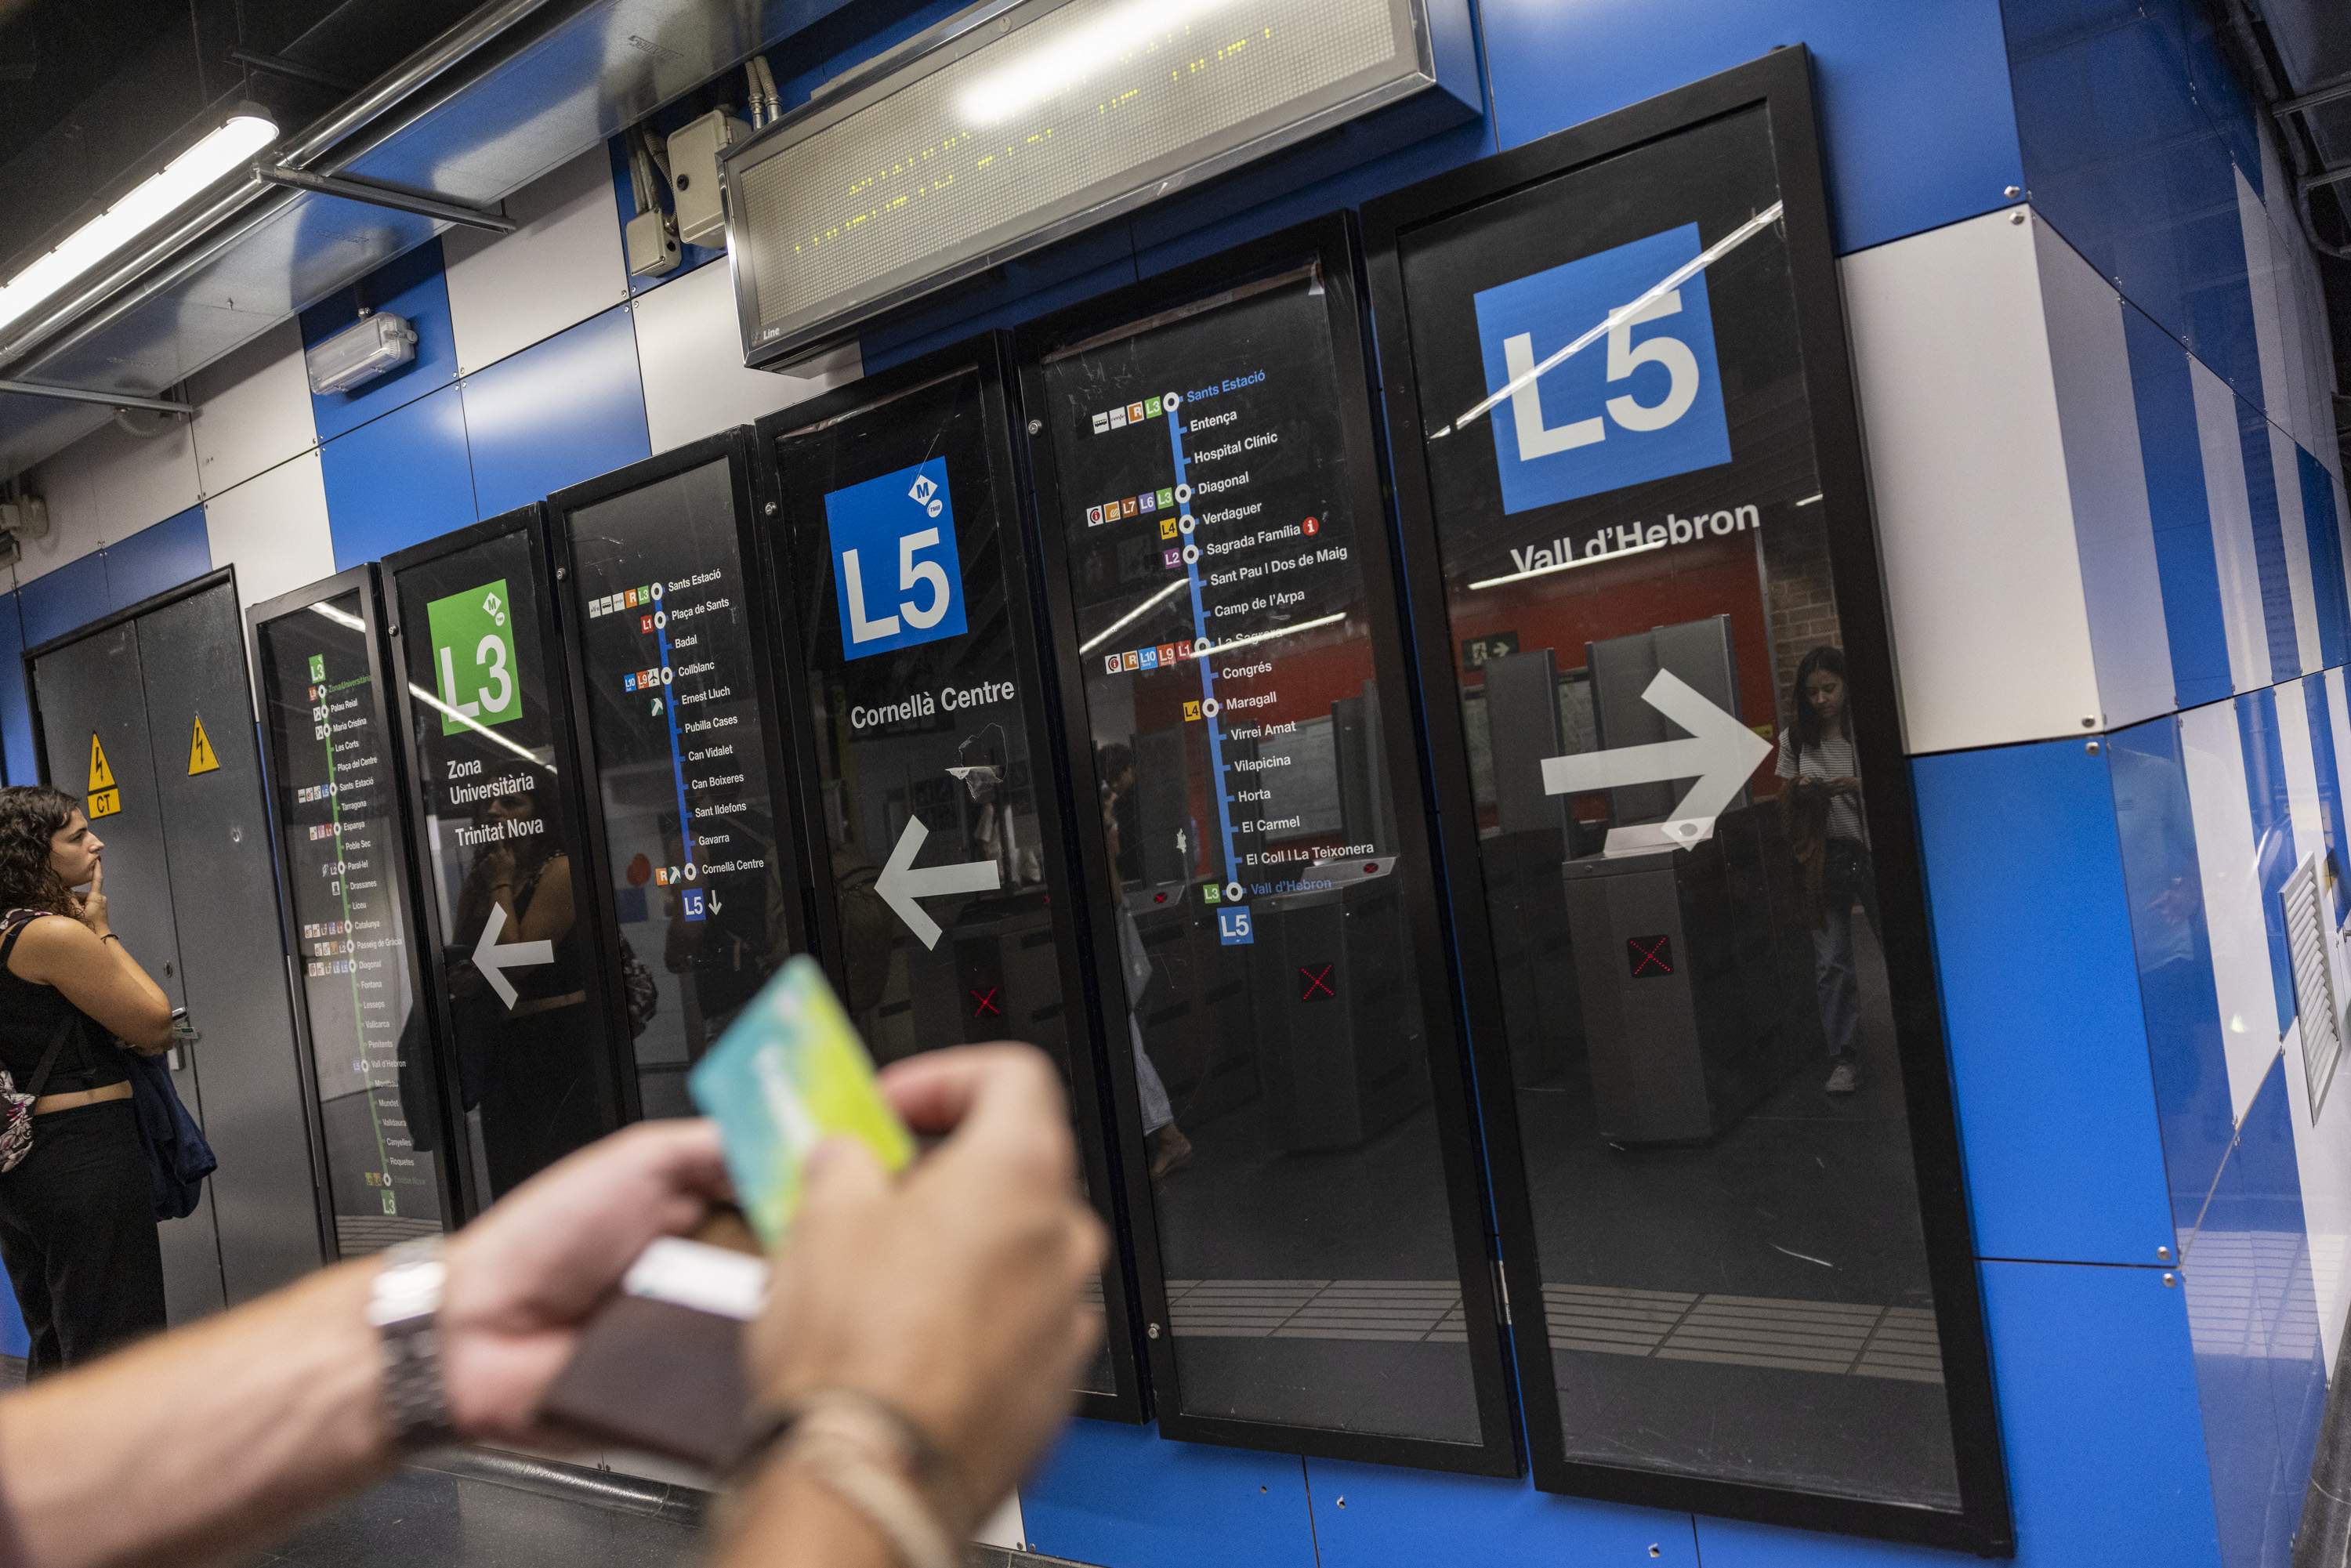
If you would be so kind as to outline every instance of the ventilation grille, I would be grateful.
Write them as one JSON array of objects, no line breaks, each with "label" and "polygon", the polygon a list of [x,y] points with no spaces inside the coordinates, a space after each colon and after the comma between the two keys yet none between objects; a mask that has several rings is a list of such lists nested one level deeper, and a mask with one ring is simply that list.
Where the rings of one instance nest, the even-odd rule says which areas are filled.
[{"label": "ventilation grille", "polygon": [[2327,929],[2324,915],[2318,858],[2305,860],[2288,882],[2283,893],[2301,1028],[2311,1120],[2314,1124],[2342,1053],[2342,1021],[2335,995],[2331,967],[2326,951]]}]

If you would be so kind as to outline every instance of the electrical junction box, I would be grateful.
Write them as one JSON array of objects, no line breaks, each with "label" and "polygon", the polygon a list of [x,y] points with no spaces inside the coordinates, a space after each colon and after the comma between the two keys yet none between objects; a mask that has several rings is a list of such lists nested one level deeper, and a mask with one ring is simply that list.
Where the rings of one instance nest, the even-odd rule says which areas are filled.
[{"label": "electrical junction box", "polygon": [[666,143],[678,240],[685,244],[724,243],[725,214],[719,170],[720,154],[749,135],[746,122],[716,109],[671,133]]},{"label": "electrical junction box", "polygon": [[681,260],[681,246],[664,214],[657,206],[630,218],[624,227],[624,249],[630,276],[641,277],[661,276],[672,271]]}]

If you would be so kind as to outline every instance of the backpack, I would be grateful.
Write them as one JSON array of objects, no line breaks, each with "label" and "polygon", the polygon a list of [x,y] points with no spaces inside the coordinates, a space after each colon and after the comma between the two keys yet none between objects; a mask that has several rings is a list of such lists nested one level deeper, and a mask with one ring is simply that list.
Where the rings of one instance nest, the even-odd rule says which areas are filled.
[{"label": "backpack", "polygon": [[217,1169],[217,1157],[178,1095],[163,1058],[128,1051],[130,1075],[141,1142],[149,1162],[154,1214],[158,1220],[187,1218],[201,1202],[204,1181]]},{"label": "backpack", "polygon": [[[80,1015],[70,1011],[55,1030],[32,1077],[21,1090],[5,1069],[0,1067],[0,1174],[14,1169],[30,1154],[33,1137],[33,1104],[42,1092]],[[0,918],[7,933],[0,942],[0,967],[4,965],[26,925],[41,912],[17,909]]]}]

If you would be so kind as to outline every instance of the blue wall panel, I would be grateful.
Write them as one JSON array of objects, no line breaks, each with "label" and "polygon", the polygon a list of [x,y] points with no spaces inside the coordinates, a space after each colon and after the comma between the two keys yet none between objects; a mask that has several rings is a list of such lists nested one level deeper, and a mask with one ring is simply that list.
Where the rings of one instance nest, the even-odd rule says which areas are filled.
[{"label": "blue wall panel", "polygon": [[2185,6],[2173,0],[2010,0],[2006,7],[2016,117],[2029,190],[2036,208],[2124,294],[2232,383],[2257,394],[2260,383],[2252,307],[2230,144],[2200,104],[2190,68]]},{"label": "blue wall panel", "polygon": [[[2325,679],[2310,679],[2303,682],[2303,700],[2310,731],[2323,833],[2327,852],[2338,871],[2351,867],[2351,837],[2347,837],[2340,760],[2335,743],[2330,696]],[[2338,874],[2333,877],[2333,902],[2337,926],[2351,916],[2351,880]]]},{"label": "blue wall panel", "polygon": [[[2347,596],[2343,540],[2335,507],[2332,476],[2314,455],[2297,445],[2294,450],[2301,490],[2301,524],[2307,538],[2313,597],[2323,665],[2332,668],[2351,661],[2351,596]],[[2281,518],[2283,526],[2294,526],[2294,518]]]},{"label": "blue wall panel", "polygon": [[325,442],[453,382],[458,373],[441,244],[437,237],[302,313],[299,322],[306,349],[354,323],[360,305],[409,319],[418,334],[414,359],[398,371],[349,392],[312,398],[318,438]]},{"label": "blue wall panel", "polygon": [[319,451],[336,570],[340,570],[478,520],[465,412],[461,390],[451,385],[328,443]]},{"label": "blue wall panel", "polygon": [[645,458],[651,450],[630,305],[618,306],[470,376],[462,384],[476,503],[484,517],[536,501],[557,489]]},{"label": "blue wall panel", "polygon": [[1968,1181],[1980,1254],[1991,1258],[2148,1263],[2174,1241],[2107,760],[2080,741],[2066,740],[1914,760],[1931,925],[1936,944]]},{"label": "blue wall panel", "polygon": [[2254,549],[2273,678],[2279,681],[2306,672],[2300,652],[2289,562],[2283,541],[2282,507],[2271,450],[2272,429],[2256,405],[2241,392],[2235,404],[2239,419],[2239,453],[2243,462]]},{"label": "blue wall panel", "polygon": [[2025,183],[1998,0],[1946,0],[1928,5],[1865,5],[1844,0],[1661,0],[1635,5],[1578,0],[1484,0],[1480,7],[1497,125],[1503,147],[1516,146],[1791,44],[1805,43],[1816,56],[1823,139],[1837,249],[1855,250],[1992,210],[2013,200],[2004,191]]},{"label": "blue wall panel", "polygon": [[2123,319],[2165,620],[2174,674],[2176,705],[2183,708],[2228,698],[2235,692],[2225,632],[2222,598],[2187,351],[2142,311],[2125,304]]},{"label": "blue wall panel", "polygon": [[[2259,1294],[2254,1284],[2241,1162],[2233,1153],[2212,1193],[2210,1206],[2181,1269],[2217,1528],[2225,1568],[2258,1568],[2277,1443],[2273,1377],[2261,1350],[2262,1332]],[[2276,1092],[2274,1070],[2266,1087]]]},{"label": "blue wall panel", "polygon": [[1037,1474],[1020,1487],[1024,1532],[1035,1550],[1055,1556],[1123,1568],[1317,1568],[1302,1461],[1294,1457],[1160,1440],[1155,1428],[1082,1420],[1072,1423]]},{"label": "blue wall panel", "polygon": [[1535,1491],[1528,1482],[1442,1474],[1389,1467],[1313,1460],[1307,1464],[1319,1568],[1426,1568],[1429,1564],[1529,1563],[1695,1565],[1698,1562],[1693,1521],[1687,1515],[1552,1496]]},{"label": "blue wall panel", "polygon": [[2182,1270],[2218,1521],[2228,1568],[2264,1568],[2287,1562],[2324,1405],[2325,1372],[2293,1143],[2283,1056],[2273,1061],[2246,1113],[2240,1140]]},{"label": "blue wall panel", "polygon": [[2116,733],[2108,738],[2116,813],[2150,1061],[2176,1231],[2186,1245],[2233,1140],[2234,1129],[2208,920],[2199,891],[2203,883],[2177,719],[2169,716]]},{"label": "blue wall panel", "polygon": [[23,1358],[29,1354],[29,1342],[13,1291],[0,1291],[0,1354]]},{"label": "blue wall panel", "polygon": [[2236,702],[2236,714],[2243,758],[2257,873],[2260,882],[2278,1020],[2293,1020],[2297,1011],[2293,978],[2293,965],[2282,894],[2297,863],[2291,812],[2290,784],[2285,768],[2277,713],[2278,687],[2251,693]]},{"label": "blue wall panel", "polygon": [[[2006,1458],[2011,1474],[2020,1568],[2084,1568],[2089,1564],[2131,1564],[2135,1568],[2218,1568],[2220,1558],[2183,1298],[2158,1269],[1988,1262],[1980,1268]],[[1696,1524],[1704,1568],[1802,1568],[1955,1567],[1970,1558],[1700,1518]]]},{"label": "blue wall panel", "polygon": [[109,546],[103,552],[111,609],[121,609],[204,575],[213,568],[204,507],[197,505]]},{"label": "blue wall panel", "polygon": [[1113,290],[1136,279],[1128,225],[1120,224],[1003,265],[985,283],[954,290],[941,299],[894,313],[861,332],[859,342],[864,371],[872,374],[986,329],[1010,327],[1072,302]]},{"label": "blue wall panel", "polygon": [[2283,1055],[2241,1124],[2238,1157],[2248,1209],[2259,1244],[2254,1252],[2265,1357],[2269,1365],[2277,1443],[2264,1517],[2263,1560],[2284,1563],[2286,1542],[2299,1521],[2328,1390],[2322,1333],[2294,1147],[2296,1130],[2282,1075],[2292,1069]]},{"label": "blue wall panel", "polygon": [[0,595],[0,759],[5,759],[7,784],[26,785],[39,783],[39,767],[32,731],[29,694],[21,656],[25,644],[19,610],[19,594],[12,591]]},{"label": "blue wall panel", "polygon": [[37,645],[110,612],[113,606],[109,591],[102,554],[93,552],[23,583],[18,591],[26,646]]}]

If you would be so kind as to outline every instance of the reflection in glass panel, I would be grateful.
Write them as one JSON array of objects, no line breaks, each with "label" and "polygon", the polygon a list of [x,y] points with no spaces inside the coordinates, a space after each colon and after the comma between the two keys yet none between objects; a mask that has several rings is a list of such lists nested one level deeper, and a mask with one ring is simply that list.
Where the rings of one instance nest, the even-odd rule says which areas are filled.
[{"label": "reflection in glass panel", "polygon": [[753,661],[760,656],[748,611],[730,464],[723,458],[572,511],[566,517],[573,570],[570,606],[577,622],[586,706],[579,716],[605,828],[608,877],[619,917],[622,961],[652,979],[656,999],[633,1048],[643,1115],[690,1114],[684,1074],[789,953],[782,861],[792,850],[770,780]]},{"label": "reflection in glass panel", "polygon": [[[1040,1046],[1069,1071],[1069,1006],[1056,912],[1072,917],[1050,809],[1050,774],[1040,776],[1030,748],[1039,697],[1022,678],[1012,614],[1026,611],[1026,581],[1000,525],[998,470],[977,372],[967,371],[778,440],[783,534],[810,712],[845,1000],[878,1061],[955,1043],[1015,1039]],[[925,577],[898,571],[898,538],[917,538],[914,565],[940,570],[944,598]],[[1093,1392],[1115,1392],[1107,1345],[1081,1384]]]},{"label": "reflection in glass panel", "polygon": [[584,840],[561,769],[572,767],[557,705],[563,701],[538,609],[547,591],[533,535],[521,528],[398,570],[392,584],[407,655],[405,698],[425,813],[418,845],[439,910],[443,947],[438,955],[473,1192],[485,1204],[620,1124],[613,1067],[584,885],[574,887]]},{"label": "reflection in glass panel", "polygon": [[1381,523],[1352,515],[1350,463],[1339,377],[1322,278],[1304,271],[1136,325],[1049,360],[1042,371],[1063,516],[1045,519],[1065,538],[1081,685],[1102,794],[1097,805],[1115,895],[1116,973],[1104,976],[1128,1038],[1150,1164],[1181,1409],[1186,1414],[1469,1443],[1481,1437],[1430,1078],[1430,1020],[1406,923],[1411,901],[1433,898],[1427,866],[1395,857],[1397,813],[1420,810],[1415,782],[1391,773],[1382,726],[1399,722],[1374,680],[1374,639],[1399,634],[1370,615],[1362,533]]},{"label": "reflection in glass panel", "polygon": [[370,665],[371,630],[360,591],[355,589],[260,624],[256,633],[272,777],[270,784],[292,914],[338,1252],[348,1259],[443,1230],[445,1219],[442,1108],[423,1010],[415,1007],[398,835],[392,733]]},{"label": "reflection in glass panel", "polygon": [[[1848,696],[1886,671],[1848,665],[1842,651],[1768,124],[1759,108],[1544,182],[1405,237],[1402,253],[1422,414],[1429,479],[1467,731],[1495,973],[1515,1082],[1553,1365],[1569,1458],[1947,1508],[1959,1497]],[[1551,369],[1529,374],[1629,303],[1638,308]]]}]

